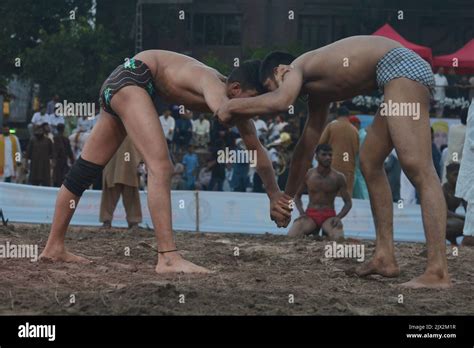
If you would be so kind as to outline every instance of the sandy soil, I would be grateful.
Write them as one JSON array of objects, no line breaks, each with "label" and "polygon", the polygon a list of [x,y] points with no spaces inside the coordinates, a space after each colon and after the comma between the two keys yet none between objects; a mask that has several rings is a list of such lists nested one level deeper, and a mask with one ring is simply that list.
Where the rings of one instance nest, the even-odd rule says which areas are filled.
[{"label": "sandy soil", "polygon": [[[402,273],[398,279],[386,279],[376,276],[363,279],[346,272],[359,264],[355,259],[327,259],[324,254],[326,242],[308,238],[295,241],[284,236],[264,235],[217,234],[178,232],[175,237],[183,256],[198,264],[212,269],[216,273],[206,276],[158,276],[154,271],[157,256],[153,232],[149,230],[131,231],[116,229],[103,232],[96,228],[75,228],[68,233],[67,244],[70,250],[94,261],[91,265],[38,262],[32,262],[28,259],[0,258],[0,315],[33,314],[63,315],[67,314],[94,315],[416,315],[420,314],[433,315],[474,314],[473,284],[474,276],[474,249],[460,248],[458,256],[453,256],[449,248],[448,263],[454,286],[451,290],[403,290],[397,285],[421,273],[425,265],[424,244],[397,243],[396,253]],[[0,244],[38,244],[40,252],[44,247],[50,226],[42,225],[32,226],[15,224],[9,227],[0,227]],[[373,241],[363,241],[367,260],[375,249]],[[398,302],[399,294],[403,295],[403,303]],[[235,247],[239,247],[239,256],[235,256]],[[127,247],[130,251],[130,256],[125,255]]]}]

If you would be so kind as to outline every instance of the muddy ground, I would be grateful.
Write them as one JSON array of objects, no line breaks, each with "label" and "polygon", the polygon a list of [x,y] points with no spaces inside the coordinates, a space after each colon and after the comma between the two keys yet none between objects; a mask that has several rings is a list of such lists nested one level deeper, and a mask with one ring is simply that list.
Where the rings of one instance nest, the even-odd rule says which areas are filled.
[{"label": "muddy ground", "polygon": [[[142,230],[133,232],[122,229],[101,232],[98,228],[73,227],[67,236],[67,244],[70,250],[94,261],[89,265],[37,262],[26,259],[0,258],[0,315],[7,315],[207,315],[453,315],[474,315],[474,249],[460,248],[458,256],[448,255],[449,269],[455,286],[449,290],[413,290],[401,289],[398,284],[422,273],[425,263],[424,244],[396,243],[396,253],[402,273],[398,279],[386,279],[376,276],[363,279],[345,272],[360,264],[354,259],[327,259],[324,254],[326,242],[308,238],[300,240],[291,240],[284,236],[176,232],[177,246],[186,258],[216,272],[207,276],[158,276],[154,271],[156,260],[156,245],[152,230]],[[47,225],[26,225],[14,224],[13,228],[0,227],[0,244],[38,244],[40,252],[45,244],[49,230]],[[364,241],[366,260],[372,255],[375,247],[373,241]],[[239,256],[235,256],[235,246],[239,248]],[[399,303],[399,294],[403,295],[403,303]],[[126,248],[130,248],[130,256],[126,256]]]}]

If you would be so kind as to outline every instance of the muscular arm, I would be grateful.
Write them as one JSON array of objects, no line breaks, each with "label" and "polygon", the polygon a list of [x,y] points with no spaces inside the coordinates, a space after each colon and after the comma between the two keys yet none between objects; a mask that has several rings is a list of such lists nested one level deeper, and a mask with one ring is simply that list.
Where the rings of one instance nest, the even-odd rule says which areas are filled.
[{"label": "muscular arm", "polygon": [[280,192],[279,188],[276,182],[274,169],[265,149],[257,137],[255,126],[251,120],[241,120],[236,121],[236,125],[248,151],[249,150],[256,151],[257,159],[256,166],[256,170],[262,181],[268,196],[271,199],[274,194]]},{"label": "muscular arm", "polygon": [[326,121],[328,110],[328,104],[318,104],[313,100],[310,99],[308,103],[309,116],[307,120],[302,134],[293,152],[285,193],[290,196],[294,196],[296,192],[301,185],[305,177],[300,173],[306,173],[311,166],[315,148],[318,143],[324,126]]},{"label": "muscular arm", "polygon": [[257,156],[256,170],[262,181],[270,201],[270,213],[271,219],[275,221],[278,227],[286,227],[291,220],[291,216],[290,197],[281,192],[276,182],[274,170],[271,162],[265,149],[258,139],[256,133],[255,124],[250,120],[243,120],[241,119],[236,121],[236,125],[245,144],[247,149],[255,151]]},{"label": "muscular arm", "polygon": [[303,82],[302,72],[298,69],[294,68],[285,75],[284,79],[279,88],[272,92],[251,98],[241,98],[233,99],[226,103],[218,113],[219,119],[224,122],[228,122],[234,113],[246,118],[250,118],[256,115],[267,114],[287,111],[290,105],[292,105],[300,93]]},{"label": "muscular arm", "polygon": [[338,179],[340,183],[340,187],[339,191],[344,202],[344,206],[343,207],[337,216],[340,219],[344,218],[348,213],[352,207],[352,200],[347,188],[347,183],[345,178],[342,174],[338,176]]}]

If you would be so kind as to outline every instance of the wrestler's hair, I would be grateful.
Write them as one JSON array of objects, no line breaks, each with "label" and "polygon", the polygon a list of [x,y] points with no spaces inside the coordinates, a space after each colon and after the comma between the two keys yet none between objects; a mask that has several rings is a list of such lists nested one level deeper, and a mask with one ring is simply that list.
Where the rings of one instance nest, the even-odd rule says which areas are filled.
[{"label": "wrestler's hair", "polygon": [[319,144],[316,148],[315,153],[316,151],[316,155],[317,154],[322,151],[327,151],[325,152],[332,151],[332,149],[331,145],[327,144]]},{"label": "wrestler's hair", "polygon": [[449,164],[448,164],[446,168],[446,172],[447,174],[452,172],[455,171],[459,171],[460,167],[460,163],[458,162],[453,162]]},{"label": "wrestler's hair", "polygon": [[281,64],[285,65],[289,65],[294,61],[296,57],[288,53],[279,51],[275,51],[268,54],[263,60],[260,66],[260,70],[259,75],[260,81],[262,84],[269,78],[273,79],[274,74],[273,72],[274,68]]},{"label": "wrestler's hair", "polygon": [[255,89],[259,94],[265,91],[263,86],[259,80],[259,71],[261,60],[248,60],[241,63],[240,66],[233,69],[227,79],[227,83],[239,82],[242,90],[246,90]]}]

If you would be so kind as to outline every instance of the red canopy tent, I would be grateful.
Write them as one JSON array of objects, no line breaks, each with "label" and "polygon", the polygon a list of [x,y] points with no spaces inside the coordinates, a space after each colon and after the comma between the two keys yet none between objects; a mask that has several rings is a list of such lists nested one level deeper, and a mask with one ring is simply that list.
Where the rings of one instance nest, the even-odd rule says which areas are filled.
[{"label": "red canopy tent", "polygon": [[381,36],[389,38],[393,40],[397,41],[405,47],[410,49],[414,51],[431,64],[433,59],[432,52],[431,48],[415,44],[407,40],[403,37],[392,27],[387,23],[380,28],[375,32],[371,35]]},{"label": "red canopy tent", "polygon": [[[457,72],[463,74],[474,74],[474,39],[471,39],[467,44],[460,49],[454,53],[447,55],[438,56],[434,57],[434,67],[447,67],[449,68],[454,67]],[[453,64],[457,61],[457,66]]]}]

